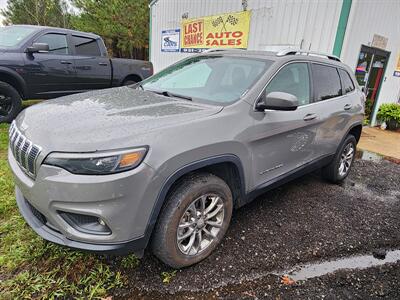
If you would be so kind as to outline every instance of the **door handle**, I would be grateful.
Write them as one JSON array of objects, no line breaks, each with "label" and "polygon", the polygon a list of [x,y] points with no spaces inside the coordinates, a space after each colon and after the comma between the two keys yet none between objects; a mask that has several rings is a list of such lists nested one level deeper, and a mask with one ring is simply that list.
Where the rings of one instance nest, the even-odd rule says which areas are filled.
[{"label": "door handle", "polygon": [[68,65],[73,63],[69,61],[65,61],[63,60],[59,62],[62,64],[67,64]]},{"label": "door handle", "polygon": [[347,104],[344,106],[344,110],[349,110],[353,107],[352,106],[351,104]]},{"label": "door handle", "polygon": [[314,113],[309,113],[311,114],[306,114],[308,115],[304,116],[303,120],[305,121],[309,121],[313,120],[317,118],[317,115]]},{"label": "door handle", "polygon": [[108,66],[108,64],[103,62],[100,62],[99,65],[102,66]]}]

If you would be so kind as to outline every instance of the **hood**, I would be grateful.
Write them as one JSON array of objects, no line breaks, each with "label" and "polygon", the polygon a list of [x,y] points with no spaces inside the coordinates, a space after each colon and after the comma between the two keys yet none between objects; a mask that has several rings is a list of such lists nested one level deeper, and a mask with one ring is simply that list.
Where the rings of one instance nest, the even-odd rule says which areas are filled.
[{"label": "hood", "polygon": [[144,145],[149,142],[147,136],[155,131],[171,126],[182,125],[188,122],[215,114],[222,110],[222,107],[195,103],[190,101],[167,97],[150,92],[138,90],[128,87],[119,87],[73,95],[46,101],[28,108],[21,113],[16,120],[16,124],[19,129],[30,141],[48,151],[56,151],[79,152],[116,149]]}]

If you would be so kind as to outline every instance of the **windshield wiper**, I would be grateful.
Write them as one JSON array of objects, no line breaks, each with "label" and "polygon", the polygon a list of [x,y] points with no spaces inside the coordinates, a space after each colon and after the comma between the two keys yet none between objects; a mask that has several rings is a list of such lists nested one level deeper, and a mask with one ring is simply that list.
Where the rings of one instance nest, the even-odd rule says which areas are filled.
[{"label": "windshield wiper", "polygon": [[152,92],[168,97],[172,97],[179,98],[191,101],[193,100],[192,97],[175,93],[169,92],[170,91],[147,90],[148,91]]}]

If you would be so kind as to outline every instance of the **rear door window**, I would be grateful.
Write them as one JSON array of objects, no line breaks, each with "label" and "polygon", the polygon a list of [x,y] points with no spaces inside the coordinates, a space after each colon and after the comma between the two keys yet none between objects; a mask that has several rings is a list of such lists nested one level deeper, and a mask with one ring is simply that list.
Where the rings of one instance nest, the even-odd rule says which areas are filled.
[{"label": "rear door window", "polygon": [[355,88],[354,84],[350,76],[347,71],[343,70],[344,69],[339,69],[339,73],[342,81],[343,91],[343,93],[347,93],[352,92]]},{"label": "rear door window", "polygon": [[316,101],[321,101],[333,98],[342,95],[342,91],[340,79],[337,69],[335,67],[319,64],[312,64],[312,68],[313,78],[314,86],[313,84]]},{"label": "rear door window", "polygon": [[101,56],[101,52],[98,43],[96,39],[85,37],[72,35],[72,42],[75,49],[75,55],[90,56]]}]

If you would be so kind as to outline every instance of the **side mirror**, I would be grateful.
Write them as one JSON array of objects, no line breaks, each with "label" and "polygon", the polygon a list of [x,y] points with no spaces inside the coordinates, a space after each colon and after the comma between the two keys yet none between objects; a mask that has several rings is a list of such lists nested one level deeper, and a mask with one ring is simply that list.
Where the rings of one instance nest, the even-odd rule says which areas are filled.
[{"label": "side mirror", "polygon": [[366,90],[367,90],[365,86],[362,86],[361,89],[362,93],[366,94]]},{"label": "side mirror", "polygon": [[263,111],[267,109],[273,110],[292,111],[297,109],[298,105],[298,101],[297,97],[291,94],[282,92],[272,92],[267,95],[262,97],[258,102],[256,106],[257,110]]},{"label": "side mirror", "polygon": [[44,52],[48,52],[49,50],[49,45],[46,43],[33,43],[32,46],[28,47],[25,51],[27,53],[33,53]]}]

